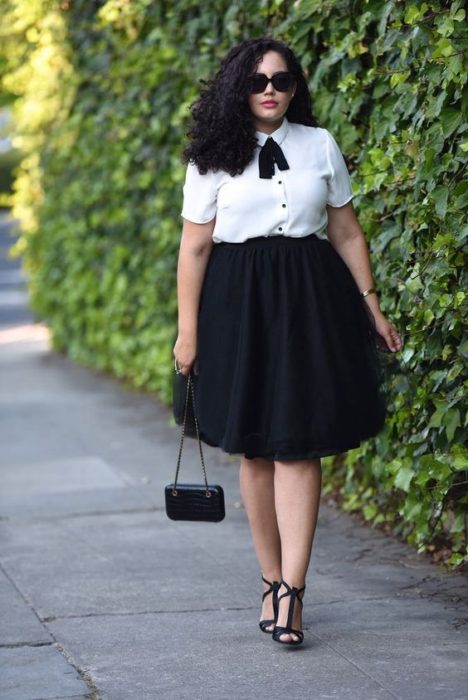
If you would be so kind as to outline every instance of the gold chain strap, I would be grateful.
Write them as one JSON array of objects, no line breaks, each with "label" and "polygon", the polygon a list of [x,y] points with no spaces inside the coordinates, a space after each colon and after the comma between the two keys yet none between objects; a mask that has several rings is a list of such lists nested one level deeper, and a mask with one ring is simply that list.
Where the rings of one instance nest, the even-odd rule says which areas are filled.
[{"label": "gold chain strap", "polygon": [[177,494],[177,483],[180,466],[182,450],[185,432],[186,419],[187,415],[189,395],[191,389],[193,411],[197,436],[201,460],[203,474],[206,487],[206,497],[209,498],[211,497],[208,484],[205,465],[199,433],[198,420],[197,422],[193,383],[191,380],[191,374],[189,373],[187,380],[187,387],[185,404],[184,417],[182,428],[177,464],[176,473],[172,493],[175,497]]}]

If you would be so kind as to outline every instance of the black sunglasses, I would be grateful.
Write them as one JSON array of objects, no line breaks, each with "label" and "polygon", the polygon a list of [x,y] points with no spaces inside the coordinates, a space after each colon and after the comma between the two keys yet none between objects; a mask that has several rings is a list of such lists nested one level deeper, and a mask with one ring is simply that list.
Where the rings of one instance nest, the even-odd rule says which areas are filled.
[{"label": "black sunglasses", "polygon": [[248,89],[250,93],[257,94],[264,91],[270,81],[275,89],[280,92],[285,92],[290,89],[294,81],[293,75],[288,71],[280,71],[273,74],[271,78],[262,73],[254,73],[248,77]]}]

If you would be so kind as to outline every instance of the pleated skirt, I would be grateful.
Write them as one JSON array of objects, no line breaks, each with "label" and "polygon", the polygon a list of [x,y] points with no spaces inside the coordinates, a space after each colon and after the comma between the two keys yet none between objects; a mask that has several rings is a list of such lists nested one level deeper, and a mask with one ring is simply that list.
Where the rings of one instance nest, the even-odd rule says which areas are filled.
[{"label": "pleated skirt", "polygon": [[383,427],[387,410],[382,369],[376,344],[374,319],[348,267],[329,241],[311,234],[301,238],[283,236],[255,237],[241,243],[215,243],[208,261],[200,296],[197,332],[197,357],[193,379],[200,439],[208,445],[217,446],[229,454],[280,460],[308,459],[341,453],[359,446],[362,441],[376,436]]}]

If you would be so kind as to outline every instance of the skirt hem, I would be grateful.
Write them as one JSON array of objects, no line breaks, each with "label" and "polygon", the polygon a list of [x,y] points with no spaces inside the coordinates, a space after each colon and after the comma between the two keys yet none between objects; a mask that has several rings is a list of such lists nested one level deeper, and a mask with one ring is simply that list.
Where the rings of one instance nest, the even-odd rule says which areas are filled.
[{"label": "skirt hem", "polygon": [[249,459],[261,458],[271,460],[290,460],[313,459],[341,454],[345,453],[350,450],[358,448],[363,441],[372,438],[362,438],[358,441],[347,443],[346,445],[323,448],[309,448],[299,449],[297,452],[285,451],[275,448],[265,450],[257,449],[250,450],[245,447],[235,448],[227,445],[221,440],[215,440],[207,438],[206,434],[200,431],[200,440],[210,446],[220,448],[226,453],[232,455],[244,456]]}]

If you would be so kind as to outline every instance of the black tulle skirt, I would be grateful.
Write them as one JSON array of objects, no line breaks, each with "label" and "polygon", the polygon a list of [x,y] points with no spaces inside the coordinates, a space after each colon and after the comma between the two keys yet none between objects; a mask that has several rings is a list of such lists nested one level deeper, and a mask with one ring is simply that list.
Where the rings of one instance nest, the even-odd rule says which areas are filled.
[{"label": "black tulle skirt", "polygon": [[201,441],[231,454],[278,459],[305,459],[337,454],[359,446],[361,442],[374,436],[382,429],[386,414],[386,402],[373,317],[346,264],[328,240],[312,234],[301,238],[278,236],[252,238],[242,243],[215,243],[208,261],[200,297],[194,388]]}]

